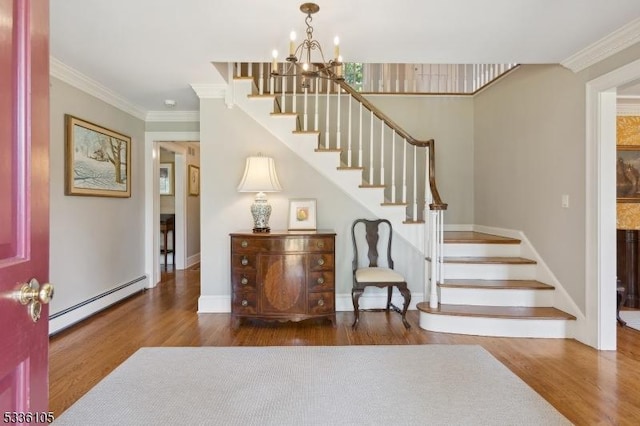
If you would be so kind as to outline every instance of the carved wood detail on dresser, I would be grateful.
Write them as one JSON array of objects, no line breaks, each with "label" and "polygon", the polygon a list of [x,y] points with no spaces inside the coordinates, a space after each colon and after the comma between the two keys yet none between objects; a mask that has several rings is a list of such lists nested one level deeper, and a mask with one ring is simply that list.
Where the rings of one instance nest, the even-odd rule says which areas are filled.
[{"label": "carved wood detail on dresser", "polygon": [[273,231],[269,233],[240,232],[231,234],[231,314],[234,325],[238,325],[241,319],[248,318],[275,321],[299,321],[311,318],[327,318],[335,327],[335,233],[331,231]]}]

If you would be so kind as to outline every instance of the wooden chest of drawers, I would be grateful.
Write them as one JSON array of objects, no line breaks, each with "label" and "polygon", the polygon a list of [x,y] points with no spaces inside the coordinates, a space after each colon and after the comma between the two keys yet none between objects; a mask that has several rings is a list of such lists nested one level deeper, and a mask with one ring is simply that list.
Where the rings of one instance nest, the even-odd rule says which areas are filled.
[{"label": "wooden chest of drawers", "polygon": [[265,233],[240,232],[231,234],[231,310],[233,322],[237,325],[242,318],[256,318],[264,320],[287,321],[297,321],[313,318],[328,318],[335,327],[335,233],[328,231],[284,231]]}]

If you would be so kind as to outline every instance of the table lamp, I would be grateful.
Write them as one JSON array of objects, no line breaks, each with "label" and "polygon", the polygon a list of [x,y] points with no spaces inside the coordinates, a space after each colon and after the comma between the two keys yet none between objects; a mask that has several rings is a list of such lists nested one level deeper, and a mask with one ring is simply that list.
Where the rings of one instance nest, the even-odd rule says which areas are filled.
[{"label": "table lamp", "polygon": [[282,190],[275,169],[275,164],[272,158],[259,155],[247,158],[243,177],[237,189],[240,192],[257,192],[254,203],[251,206],[251,211],[254,221],[254,225],[253,232],[271,232],[268,223],[272,208],[267,201],[266,192],[277,192]]}]

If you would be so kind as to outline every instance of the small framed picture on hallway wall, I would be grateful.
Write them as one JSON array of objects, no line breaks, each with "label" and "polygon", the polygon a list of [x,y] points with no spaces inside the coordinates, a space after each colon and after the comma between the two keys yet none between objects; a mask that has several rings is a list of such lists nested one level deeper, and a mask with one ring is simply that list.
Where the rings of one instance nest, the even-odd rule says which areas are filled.
[{"label": "small framed picture on hallway wall", "polygon": [[188,189],[188,194],[191,196],[199,196],[200,192],[200,184],[199,167],[193,165],[189,165],[188,170],[188,176],[189,180]]}]

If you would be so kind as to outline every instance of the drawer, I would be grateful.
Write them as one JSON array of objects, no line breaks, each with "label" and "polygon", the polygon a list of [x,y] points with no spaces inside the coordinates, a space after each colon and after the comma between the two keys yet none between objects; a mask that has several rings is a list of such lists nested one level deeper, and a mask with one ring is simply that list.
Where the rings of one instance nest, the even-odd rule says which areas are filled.
[{"label": "drawer", "polygon": [[331,313],[335,311],[335,296],[334,292],[321,292],[317,293],[308,293],[308,312],[310,315],[319,314]]},{"label": "drawer", "polygon": [[254,254],[233,254],[231,258],[231,262],[232,270],[239,269],[244,271],[248,271],[250,270],[255,271],[257,264],[257,256]]},{"label": "drawer", "polygon": [[334,271],[334,255],[330,253],[312,253],[308,255],[309,261],[309,271]]},{"label": "drawer", "polygon": [[259,251],[268,250],[271,248],[271,239],[257,238],[236,236],[231,238],[231,243],[232,253],[255,253]]},{"label": "drawer", "polygon": [[255,237],[237,237],[232,237],[232,253],[251,253],[281,251],[303,251],[305,247],[305,238],[288,238],[266,237],[259,238]]},{"label": "drawer", "polygon": [[233,236],[231,240],[232,253],[251,253],[276,251],[297,252],[307,252],[305,251],[318,252],[325,251],[330,252],[334,251],[334,237],[307,237],[303,236],[285,237],[267,237]]},{"label": "drawer", "polygon": [[255,315],[257,312],[257,297],[255,292],[244,292],[240,291],[232,293],[232,313],[237,314],[246,314]]},{"label": "drawer", "polygon": [[309,277],[308,286],[310,292],[320,292],[334,289],[335,282],[334,277],[334,271],[314,271],[309,273]]},{"label": "drawer", "polygon": [[232,291],[256,291],[256,275],[255,270],[249,270],[245,269],[234,269],[232,272]]},{"label": "drawer", "polygon": [[306,251],[319,252],[323,251],[332,252],[334,251],[334,238],[330,237],[313,237],[306,240],[306,244],[305,247]]}]

